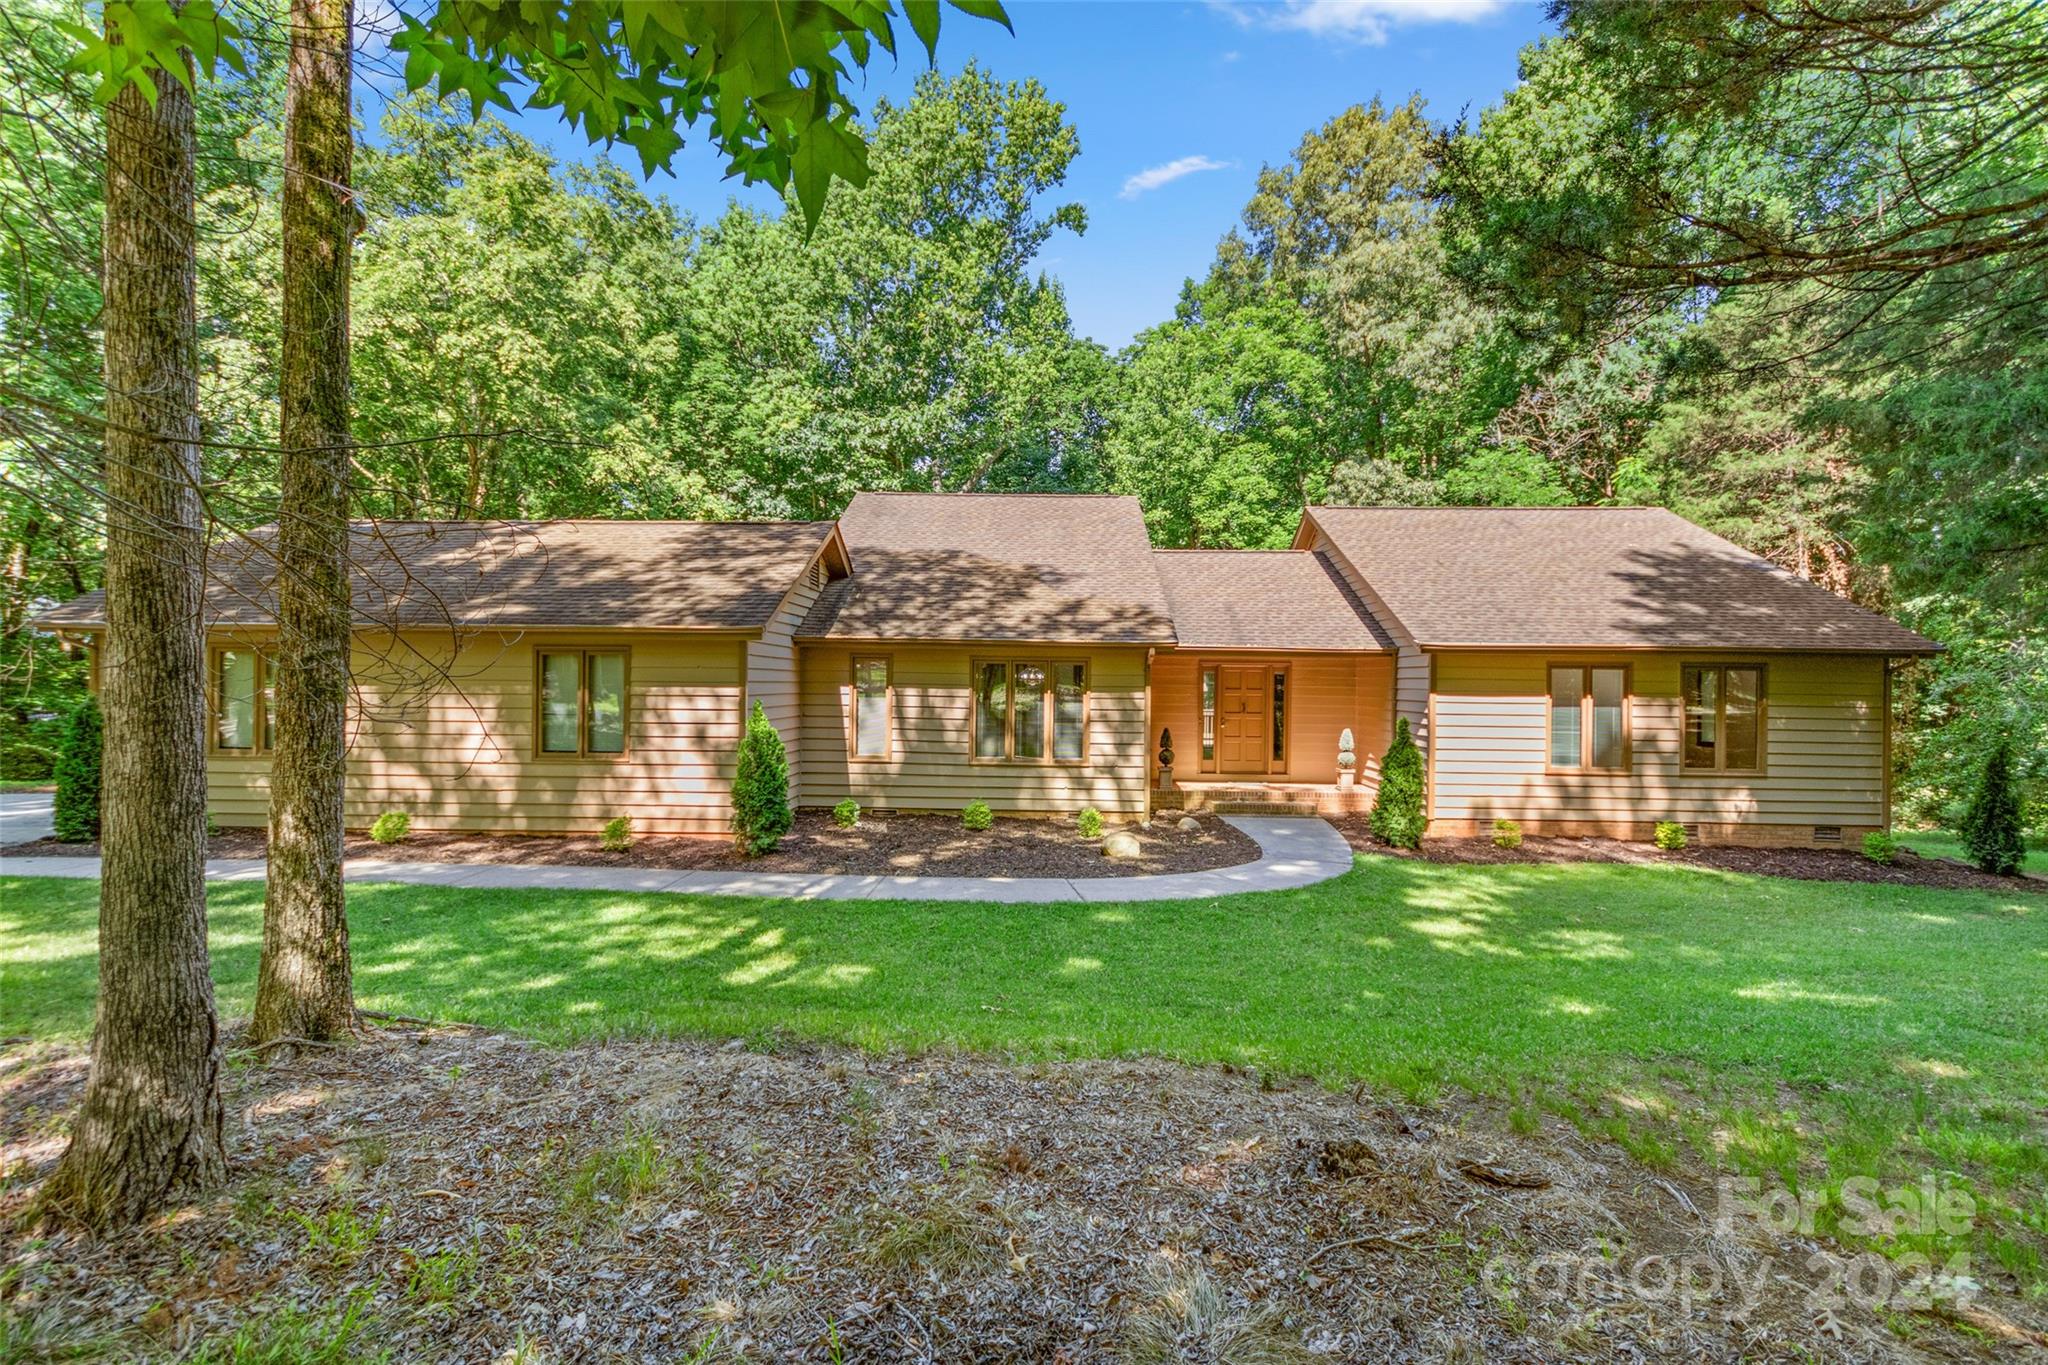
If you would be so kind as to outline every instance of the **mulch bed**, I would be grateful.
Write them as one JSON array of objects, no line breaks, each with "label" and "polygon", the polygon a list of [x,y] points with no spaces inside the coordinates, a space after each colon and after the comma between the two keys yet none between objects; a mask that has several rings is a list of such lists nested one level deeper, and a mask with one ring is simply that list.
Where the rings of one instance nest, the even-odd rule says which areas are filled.
[{"label": "mulch bed", "polygon": [[85,1071],[80,1050],[46,1046],[0,1051],[1,1309],[36,1337],[27,1358],[61,1358],[66,1342],[89,1335],[110,1358],[179,1358],[256,1320],[273,1324],[359,1307],[360,1326],[341,1354],[442,1361],[1173,1361],[1916,1359],[1984,1356],[2038,1342],[2045,1311],[1991,1270],[1973,1299],[1933,1314],[1908,1311],[1909,1346],[1859,1301],[1826,1306],[1848,1253],[1723,1212],[1703,1171],[1655,1173],[1554,1119],[1521,1137],[1493,1111],[1458,1102],[1419,1108],[1268,1076],[1144,1060],[1023,1065],[972,1057],[878,1055],[794,1044],[619,1041],[560,1049],[470,1028],[392,1025],[345,1049],[275,1050],[225,1069],[231,1185],[149,1228],[101,1238],[26,1228],[19,1219],[60,1152]]},{"label": "mulch bed", "polygon": [[1426,838],[1418,851],[1391,848],[1372,837],[1365,816],[1349,816],[1331,819],[1356,850],[1449,864],[1555,864],[1593,862],[1688,866],[1801,880],[1858,882],[1945,889],[2048,893],[2048,882],[2028,877],[1999,877],[1947,859],[1928,859],[1901,847],[1893,865],[1880,864],[1850,849],[1766,848],[1698,844],[1672,852],[1651,845],[1604,838],[1525,838],[1519,849],[1501,849],[1485,838]]},{"label": "mulch bed", "polygon": [[[969,832],[951,815],[864,816],[856,829],[840,829],[825,811],[802,811],[775,853],[743,859],[725,838],[641,837],[627,853],[606,853],[595,836],[508,836],[415,833],[399,844],[380,845],[357,833],[348,837],[346,857],[442,863],[541,864],[692,870],[992,877],[1119,877],[1210,870],[1258,860],[1257,842],[1214,816],[1195,817],[1196,829],[1183,832],[1175,819],[1114,827],[1136,835],[1142,851],[1137,859],[1103,857],[1099,840],[1084,839],[1069,820],[998,818],[991,831]],[[262,830],[226,830],[209,840],[209,857],[261,858],[266,848]],[[66,844],[45,840],[0,849],[3,856],[91,856],[99,852],[95,844]]]}]

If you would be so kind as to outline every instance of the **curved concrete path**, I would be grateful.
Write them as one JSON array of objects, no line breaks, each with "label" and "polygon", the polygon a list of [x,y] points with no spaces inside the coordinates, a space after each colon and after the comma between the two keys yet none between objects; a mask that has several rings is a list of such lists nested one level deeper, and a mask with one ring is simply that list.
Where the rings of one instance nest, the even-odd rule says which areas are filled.
[{"label": "curved concrete path", "polygon": [[[1210,871],[1127,877],[1075,878],[992,878],[792,873],[739,873],[552,865],[452,864],[352,858],[345,866],[346,880],[471,887],[649,891],[804,900],[885,899],[1021,903],[1177,900],[1306,887],[1339,876],[1353,866],[1352,850],[1340,833],[1317,818],[1223,817],[1258,843],[1262,856],[1254,862]],[[98,857],[26,857],[0,860],[0,876],[97,878],[101,872]],[[218,881],[261,881],[266,871],[262,860],[209,860],[206,876]]]}]

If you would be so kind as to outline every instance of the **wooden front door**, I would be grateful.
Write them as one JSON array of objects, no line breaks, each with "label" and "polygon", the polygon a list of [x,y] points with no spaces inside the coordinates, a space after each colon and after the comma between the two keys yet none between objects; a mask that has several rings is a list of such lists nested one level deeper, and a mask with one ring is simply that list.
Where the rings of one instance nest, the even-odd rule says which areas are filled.
[{"label": "wooden front door", "polygon": [[1223,666],[1217,669],[1217,756],[1219,773],[1266,773],[1270,751],[1270,668]]}]

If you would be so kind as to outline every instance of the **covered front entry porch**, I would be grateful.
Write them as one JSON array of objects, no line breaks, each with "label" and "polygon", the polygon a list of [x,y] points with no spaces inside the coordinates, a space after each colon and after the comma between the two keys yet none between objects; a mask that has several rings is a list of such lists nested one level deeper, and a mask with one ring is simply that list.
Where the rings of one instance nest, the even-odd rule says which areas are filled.
[{"label": "covered front entry porch", "polygon": [[[1364,652],[1289,653],[1182,650],[1155,655],[1151,667],[1152,809],[1219,809],[1227,813],[1349,813],[1369,809],[1376,790],[1380,758],[1391,739],[1393,668],[1390,655]],[[1346,781],[1338,759],[1341,735],[1351,730],[1356,761]],[[1166,735],[1174,757],[1170,770],[1159,769],[1155,758]]]}]

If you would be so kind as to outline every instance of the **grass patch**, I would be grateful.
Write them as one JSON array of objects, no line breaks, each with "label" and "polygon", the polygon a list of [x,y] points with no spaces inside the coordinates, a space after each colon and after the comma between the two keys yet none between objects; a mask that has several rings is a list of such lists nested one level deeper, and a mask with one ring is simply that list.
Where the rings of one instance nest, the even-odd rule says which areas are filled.
[{"label": "grass patch", "polygon": [[372,1345],[377,1323],[368,1315],[369,1291],[358,1291],[342,1304],[323,1312],[309,1312],[287,1306],[246,1321],[233,1335],[205,1342],[186,1358],[189,1365],[380,1365],[390,1359],[390,1350]]},{"label": "grass patch", "polygon": [[[1454,866],[1366,857],[1349,877],[1300,891],[1187,903],[1004,906],[885,902],[813,903],[646,894],[352,885],[349,890],[358,995],[367,1008],[501,1026],[556,1041],[648,1033],[829,1040],[876,1048],[959,1048],[1035,1059],[1152,1054],[1429,1097],[1452,1087],[1501,1098],[1525,1132],[1554,1114],[1619,1143],[1655,1168],[1696,1153],[1727,1168],[1831,1196],[1848,1177],[1961,1180],[1998,1216],[1979,1219],[1974,1250],[2040,1284],[2048,1152],[2037,1118],[2048,1100],[2048,896],[1765,879],[1694,868],[1567,865]],[[83,1040],[91,1028],[97,889],[92,882],[0,879],[0,1033]],[[226,1016],[248,1013],[260,940],[262,887],[226,884],[212,889],[214,967]],[[591,1173],[593,1203],[617,1198],[610,1167]],[[847,1122],[870,1122],[856,1097]]]},{"label": "grass patch", "polygon": [[48,791],[55,791],[55,785],[53,779],[0,779],[0,794]]},{"label": "grass patch", "polygon": [[[1951,858],[1968,864],[1970,860],[1959,836],[1943,831],[1899,833],[1896,842],[1924,857]],[[2048,873],[2048,847],[2043,847],[2041,841],[2030,838],[2022,866],[2026,872]]]}]

